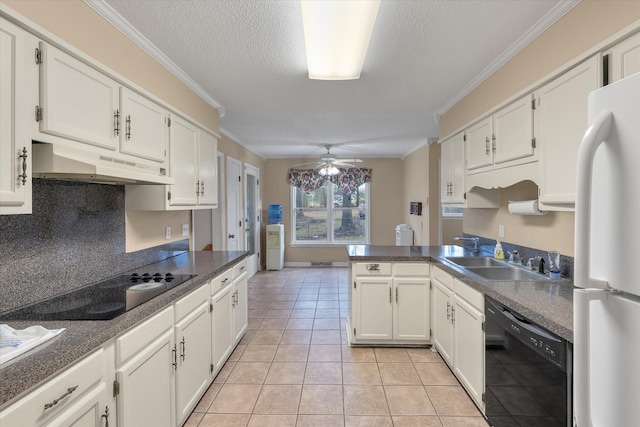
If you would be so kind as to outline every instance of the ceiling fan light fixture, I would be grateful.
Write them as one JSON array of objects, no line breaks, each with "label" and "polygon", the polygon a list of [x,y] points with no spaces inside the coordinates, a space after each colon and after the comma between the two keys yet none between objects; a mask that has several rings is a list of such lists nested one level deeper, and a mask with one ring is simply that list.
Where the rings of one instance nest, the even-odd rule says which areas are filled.
[{"label": "ceiling fan light fixture", "polygon": [[330,166],[323,167],[319,169],[318,173],[323,176],[333,176],[338,174],[339,173],[339,169],[332,165]]},{"label": "ceiling fan light fixture", "polygon": [[380,4],[380,0],[347,0],[339,1],[301,0],[303,23],[309,78],[321,80],[342,80],[359,79]]}]

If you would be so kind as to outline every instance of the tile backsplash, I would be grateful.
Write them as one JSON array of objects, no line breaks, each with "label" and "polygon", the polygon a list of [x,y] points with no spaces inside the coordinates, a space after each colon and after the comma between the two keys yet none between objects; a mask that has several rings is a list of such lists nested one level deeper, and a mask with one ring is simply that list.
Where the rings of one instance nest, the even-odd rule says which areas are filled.
[{"label": "tile backsplash", "polygon": [[26,304],[91,283],[188,251],[188,239],[130,253],[125,253],[125,229],[124,186],[80,183],[39,179],[33,179],[33,215],[0,215],[0,312]]}]

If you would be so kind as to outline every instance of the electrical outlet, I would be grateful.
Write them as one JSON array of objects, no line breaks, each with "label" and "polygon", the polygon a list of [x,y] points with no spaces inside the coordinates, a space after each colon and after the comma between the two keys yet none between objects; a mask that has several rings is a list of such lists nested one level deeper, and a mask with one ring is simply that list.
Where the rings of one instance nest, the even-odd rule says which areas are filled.
[{"label": "electrical outlet", "polygon": [[165,239],[167,240],[171,239],[171,227],[169,226],[167,226],[165,230]]},{"label": "electrical outlet", "polygon": [[499,239],[500,238],[504,238],[505,234],[504,229],[504,225],[499,225],[498,230]]},{"label": "electrical outlet", "polygon": [[182,237],[187,237],[189,234],[189,224],[182,224]]}]

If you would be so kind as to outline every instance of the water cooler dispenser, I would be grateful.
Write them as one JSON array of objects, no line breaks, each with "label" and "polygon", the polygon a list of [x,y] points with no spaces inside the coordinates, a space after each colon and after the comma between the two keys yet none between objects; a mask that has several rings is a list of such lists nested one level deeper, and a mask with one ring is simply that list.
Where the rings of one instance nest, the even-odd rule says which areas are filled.
[{"label": "water cooler dispenser", "polygon": [[268,212],[269,225],[266,228],[266,266],[267,270],[282,270],[284,263],[284,226],[281,222],[281,215],[282,209],[281,205],[269,205]]}]

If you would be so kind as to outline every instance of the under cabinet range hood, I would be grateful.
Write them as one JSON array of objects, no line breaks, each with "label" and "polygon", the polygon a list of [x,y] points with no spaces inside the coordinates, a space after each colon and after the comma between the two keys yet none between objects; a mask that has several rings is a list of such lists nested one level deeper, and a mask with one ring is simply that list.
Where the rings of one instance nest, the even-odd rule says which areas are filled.
[{"label": "under cabinet range hood", "polygon": [[39,143],[34,141],[32,145],[33,161],[33,177],[81,182],[97,183],[117,185],[134,184],[175,184],[175,180],[167,176],[167,168],[122,159],[103,154],[79,150],[59,144]]}]

